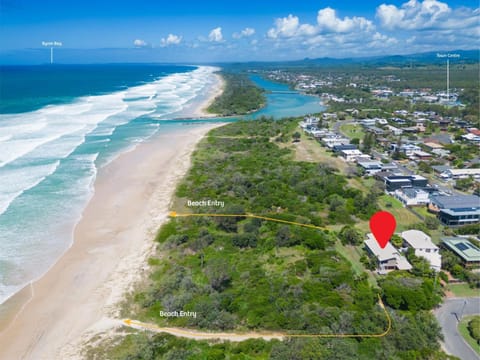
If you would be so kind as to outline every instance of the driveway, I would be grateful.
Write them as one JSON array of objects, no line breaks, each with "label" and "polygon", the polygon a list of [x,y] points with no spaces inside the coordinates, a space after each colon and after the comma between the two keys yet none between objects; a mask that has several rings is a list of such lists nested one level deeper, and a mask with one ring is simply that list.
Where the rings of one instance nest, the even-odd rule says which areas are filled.
[{"label": "driveway", "polygon": [[463,339],[457,329],[458,321],[462,316],[480,314],[480,297],[473,298],[454,298],[446,299],[441,307],[434,312],[437,319],[442,328],[442,332],[444,336],[444,347],[447,353],[454,355],[463,360],[478,360],[480,357],[475,352]]}]

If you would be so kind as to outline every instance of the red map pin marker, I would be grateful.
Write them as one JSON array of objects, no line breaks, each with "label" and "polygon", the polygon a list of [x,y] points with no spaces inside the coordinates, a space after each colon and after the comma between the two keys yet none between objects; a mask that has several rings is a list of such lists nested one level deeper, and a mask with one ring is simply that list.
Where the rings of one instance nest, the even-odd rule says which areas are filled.
[{"label": "red map pin marker", "polygon": [[394,232],[396,227],[396,221],[393,215],[386,211],[379,211],[372,216],[369,223],[371,231],[373,234],[377,242],[382,249],[386,246]]}]

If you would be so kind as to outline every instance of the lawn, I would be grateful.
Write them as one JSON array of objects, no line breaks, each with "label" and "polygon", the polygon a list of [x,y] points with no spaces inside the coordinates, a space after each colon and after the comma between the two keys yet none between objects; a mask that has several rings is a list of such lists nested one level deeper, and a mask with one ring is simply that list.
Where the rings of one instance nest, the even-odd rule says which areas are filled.
[{"label": "lawn", "polygon": [[466,316],[461,319],[461,320],[458,326],[458,328],[459,332],[467,343],[480,355],[480,345],[476,342],[474,338],[472,338],[467,327],[469,321],[475,316]]},{"label": "lawn", "polygon": [[397,232],[407,230],[408,226],[422,221],[419,218],[403,206],[403,204],[398,200],[390,196],[385,194],[380,197],[378,201],[379,207],[383,210],[390,212],[395,218],[397,223]]},{"label": "lawn", "polygon": [[469,297],[480,296],[480,290],[478,289],[474,289],[470,288],[468,284],[464,283],[466,284],[449,284],[448,287],[451,292],[457,297]]},{"label": "lawn", "polygon": [[361,141],[364,137],[365,133],[363,130],[362,126],[358,124],[345,124],[340,126],[340,130],[343,134],[351,139],[355,138],[359,138]]}]

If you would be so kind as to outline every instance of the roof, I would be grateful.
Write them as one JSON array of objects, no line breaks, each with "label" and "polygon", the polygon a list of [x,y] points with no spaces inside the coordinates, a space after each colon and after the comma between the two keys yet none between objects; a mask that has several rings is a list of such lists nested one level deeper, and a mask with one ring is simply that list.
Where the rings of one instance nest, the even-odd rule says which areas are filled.
[{"label": "roof", "polygon": [[480,208],[480,197],[473,195],[459,195],[447,196],[441,195],[443,196],[431,196],[432,203],[433,203],[442,209],[453,209]]},{"label": "roof", "polygon": [[440,253],[437,252],[433,253],[434,252],[427,253],[422,251],[416,250],[415,249],[415,254],[416,256],[425,258],[430,264],[432,268],[438,271],[441,269],[441,257]]},{"label": "roof", "polygon": [[441,173],[442,173],[450,169],[450,166],[444,165],[432,165],[434,166],[430,166],[434,169],[434,171]]},{"label": "roof", "polygon": [[422,180],[420,181],[427,180],[427,179],[421,176],[417,175],[390,175],[392,176],[385,177],[385,181],[389,183],[412,183],[413,181],[417,181]]},{"label": "roof", "polygon": [[414,155],[424,157],[431,156],[433,155],[429,153],[421,150],[416,150],[415,152],[414,150]]},{"label": "roof", "polygon": [[449,249],[466,261],[471,262],[476,262],[480,261],[480,249],[467,240],[463,238],[457,237],[446,237],[441,239],[442,243]]},{"label": "roof", "polygon": [[[469,216],[467,215],[474,216],[480,216],[480,208],[475,209],[467,208],[457,208],[455,209],[440,209],[440,212],[453,216]],[[473,219],[465,219],[465,221],[470,221]]]},{"label": "roof", "polygon": [[453,176],[458,175],[480,175],[480,168],[468,168],[464,169],[449,169],[445,171],[448,172],[452,174]]},{"label": "roof", "polygon": [[381,167],[382,163],[377,161],[358,161],[357,164],[362,167],[367,168],[381,169]]},{"label": "roof", "polygon": [[402,192],[409,198],[414,199],[420,196],[427,197],[428,197],[428,192],[420,188],[403,188],[396,190]]},{"label": "roof", "polygon": [[400,270],[410,270],[412,267],[404,257],[400,255],[398,251],[390,242],[382,249],[378,244],[372,233],[367,234],[368,239],[365,240],[365,244],[376,257],[380,261],[384,261],[392,259],[396,259],[397,263],[397,268]]},{"label": "roof", "polygon": [[340,151],[342,154],[347,155],[359,155],[363,154],[360,150],[356,149],[344,149]]},{"label": "roof", "polygon": [[430,237],[422,231],[416,230],[408,230],[401,233],[401,237],[414,249],[438,249],[438,247],[432,242]]},{"label": "roof", "polygon": [[445,147],[440,144],[438,144],[434,142],[425,142],[424,145],[425,145],[432,149],[442,149]]}]

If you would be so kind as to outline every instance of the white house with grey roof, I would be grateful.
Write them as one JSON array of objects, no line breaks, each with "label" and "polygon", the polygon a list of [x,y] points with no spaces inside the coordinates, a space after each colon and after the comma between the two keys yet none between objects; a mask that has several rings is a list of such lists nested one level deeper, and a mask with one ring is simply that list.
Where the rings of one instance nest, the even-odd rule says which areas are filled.
[{"label": "white house with grey roof", "polygon": [[376,258],[378,263],[377,268],[379,273],[385,273],[389,271],[396,270],[411,270],[412,268],[411,264],[407,260],[390,242],[382,249],[374,237],[373,234],[369,233],[364,243],[367,251]]},{"label": "white house with grey roof", "polygon": [[414,249],[416,256],[425,258],[429,262],[432,269],[436,271],[441,271],[441,256],[439,252],[439,247],[432,242],[430,237],[422,231],[416,230],[408,230],[401,233],[401,236],[403,240],[403,245],[408,248],[408,247]]}]

